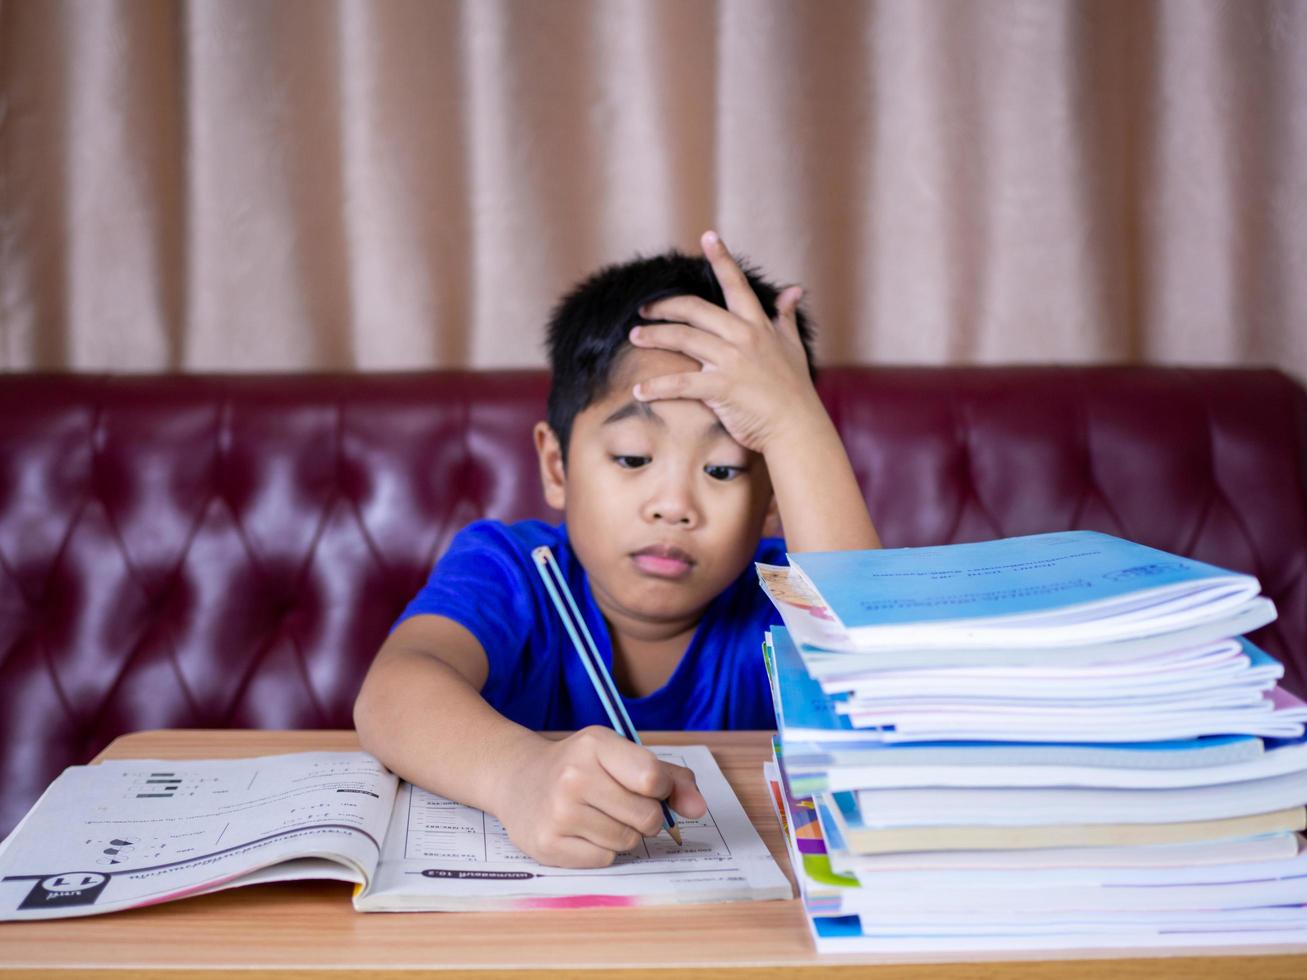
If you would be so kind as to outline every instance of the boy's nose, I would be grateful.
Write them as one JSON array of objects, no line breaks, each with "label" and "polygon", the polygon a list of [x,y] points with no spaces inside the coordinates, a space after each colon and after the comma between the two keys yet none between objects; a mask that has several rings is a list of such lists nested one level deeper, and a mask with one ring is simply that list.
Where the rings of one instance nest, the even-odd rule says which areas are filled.
[{"label": "boy's nose", "polygon": [[647,501],[643,509],[645,519],[655,523],[666,523],[688,528],[696,526],[698,522],[698,513],[690,494],[682,487],[664,487]]},{"label": "boy's nose", "polygon": [[682,510],[677,510],[670,508],[665,508],[662,510],[655,510],[652,514],[652,520],[656,522],[664,521],[675,524],[681,525],[692,526],[692,521],[689,512]]}]

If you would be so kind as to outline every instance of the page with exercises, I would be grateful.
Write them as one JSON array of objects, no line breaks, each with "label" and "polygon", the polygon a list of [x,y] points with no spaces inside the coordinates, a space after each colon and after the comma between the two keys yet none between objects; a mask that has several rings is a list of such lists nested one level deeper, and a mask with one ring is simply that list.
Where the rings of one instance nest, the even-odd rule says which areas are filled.
[{"label": "page with exercises", "polygon": [[[192,761],[110,761],[90,766],[71,767],[55,780],[0,852],[0,918],[49,918],[105,912],[162,902],[227,887],[280,878],[334,877],[361,882],[375,865],[396,793],[398,779],[368,754],[354,753],[306,753],[245,759]],[[304,863],[306,857],[329,857],[339,864],[320,860]]]},{"label": "page with exercises", "polygon": [[709,751],[705,746],[650,747],[661,759],[693,769],[709,810],[698,820],[677,819],[684,845],[678,847],[666,833],[644,839],[634,851],[622,854],[610,867],[586,871],[541,866],[516,848],[495,818],[474,808],[457,804],[406,784],[400,786],[380,864],[369,889],[355,901],[358,908],[369,911],[502,909],[692,903],[744,899],[790,898],[790,883],[771,857]]}]

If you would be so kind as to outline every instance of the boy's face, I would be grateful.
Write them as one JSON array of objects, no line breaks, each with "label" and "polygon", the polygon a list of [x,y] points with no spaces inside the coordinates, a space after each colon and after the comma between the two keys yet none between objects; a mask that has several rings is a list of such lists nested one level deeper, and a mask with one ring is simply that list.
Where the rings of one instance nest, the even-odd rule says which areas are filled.
[{"label": "boy's face", "polygon": [[669,351],[629,348],[618,361],[607,393],[575,416],[565,469],[554,434],[544,422],[537,425],[535,435],[548,504],[565,512],[571,543],[588,573],[594,598],[612,627],[634,637],[653,639],[673,635],[698,621],[705,607],[741,573],[753,556],[772,506],[771,484],[762,457],[741,447],[726,433],[709,407],[693,399],[637,403],[631,392],[637,382],[661,375],[697,370],[699,362]]}]

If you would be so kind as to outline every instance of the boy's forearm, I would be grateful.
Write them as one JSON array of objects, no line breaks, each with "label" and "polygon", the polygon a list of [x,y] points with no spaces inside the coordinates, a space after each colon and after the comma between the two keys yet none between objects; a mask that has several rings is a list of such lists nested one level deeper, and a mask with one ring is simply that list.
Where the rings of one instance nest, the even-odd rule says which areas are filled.
[{"label": "boy's forearm", "polygon": [[797,412],[790,418],[790,424],[768,447],[764,453],[783,526],[787,550],[793,551],[829,551],[880,548],[880,542],[845,448],[829,416],[819,402],[808,411]]},{"label": "boy's forearm", "polygon": [[428,655],[400,648],[386,651],[370,671],[355,707],[354,719],[362,746],[405,780],[446,797],[496,814],[504,771],[520,753],[542,737],[502,716],[487,704],[477,691],[455,669]]}]

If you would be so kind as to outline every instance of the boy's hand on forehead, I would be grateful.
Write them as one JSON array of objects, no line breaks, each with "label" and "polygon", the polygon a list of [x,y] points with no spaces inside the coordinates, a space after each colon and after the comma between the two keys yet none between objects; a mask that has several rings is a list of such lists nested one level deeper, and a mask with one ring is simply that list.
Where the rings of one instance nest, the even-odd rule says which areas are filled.
[{"label": "boy's hand on forehead", "polygon": [[739,266],[717,234],[709,230],[701,238],[702,248],[722,289],[728,308],[690,295],[666,297],[641,308],[643,318],[674,321],[633,327],[629,338],[634,346],[675,351],[698,360],[703,367],[697,371],[665,375],[644,381],[634,389],[638,400],[699,399],[715,413],[729,434],[745,448],[764,454],[814,411],[825,414],[809,375],[807,360],[797,325],[796,311],[803,289],[789,286],[777,297],[777,319],[771,322]]}]

